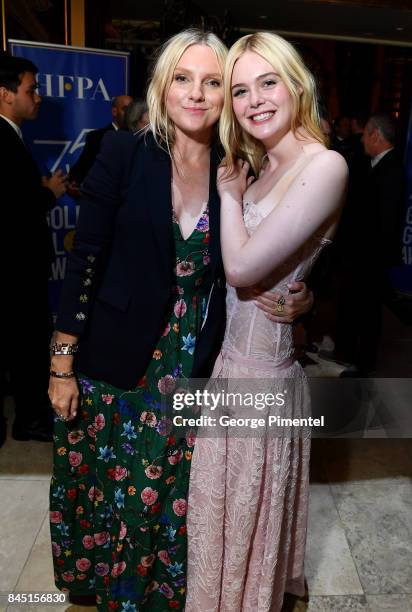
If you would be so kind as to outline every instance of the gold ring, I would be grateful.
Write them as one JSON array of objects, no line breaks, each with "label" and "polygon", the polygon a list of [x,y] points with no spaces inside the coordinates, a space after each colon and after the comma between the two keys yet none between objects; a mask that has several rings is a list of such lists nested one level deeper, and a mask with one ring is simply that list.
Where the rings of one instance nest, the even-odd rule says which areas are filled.
[{"label": "gold ring", "polygon": [[285,298],[282,294],[277,301],[276,304],[276,308],[277,312],[283,312],[284,310]]}]

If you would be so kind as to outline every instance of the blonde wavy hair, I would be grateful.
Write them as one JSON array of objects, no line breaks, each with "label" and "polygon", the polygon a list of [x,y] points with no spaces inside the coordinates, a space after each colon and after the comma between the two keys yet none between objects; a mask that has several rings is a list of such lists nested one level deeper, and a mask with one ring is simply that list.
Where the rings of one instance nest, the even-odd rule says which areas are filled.
[{"label": "blonde wavy hair", "polygon": [[175,139],[175,126],[168,116],[166,106],[167,95],[173,79],[174,70],[184,52],[192,45],[207,45],[215,52],[223,76],[227,52],[227,48],[217,36],[210,32],[204,32],[198,29],[192,28],[183,31],[170,38],[161,48],[154,66],[147,94],[147,103],[149,111],[149,123],[146,129],[151,130],[157,143],[168,151],[170,155]]},{"label": "blonde wavy hair", "polygon": [[247,51],[252,51],[258,54],[271,64],[287,88],[292,98],[293,110],[291,129],[295,135],[300,127],[308,136],[325,145],[327,140],[321,130],[315,79],[294,47],[282,37],[269,32],[259,32],[242,37],[230,49],[227,57],[224,78],[225,100],[219,126],[220,138],[226,154],[227,174],[232,174],[236,158],[247,159],[256,175],[260,172],[265,152],[263,145],[248,134],[240,126],[233,112],[231,84],[234,66],[237,60]]}]

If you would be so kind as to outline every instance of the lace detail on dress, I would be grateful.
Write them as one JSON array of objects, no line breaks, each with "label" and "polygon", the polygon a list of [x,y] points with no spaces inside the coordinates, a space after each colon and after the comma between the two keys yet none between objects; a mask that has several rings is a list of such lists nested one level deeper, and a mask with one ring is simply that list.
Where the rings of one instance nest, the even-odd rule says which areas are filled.
[{"label": "lace detail on dress", "polygon": [[[285,592],[304,595],[304,576],[303,569],[306,538],[310,437],[295,438],[290,436],[236,437],[229,432],[225,437],[198,437],[193,454],[190,481],[188,513],[188,589],[185,612],[280,612]],[[310,404],[305,374],[297,362],[290,365],[293,352],[292,326],[270,322],[254,304],[251,289],[227,286],[227,324],[223,346],[212,375],[216,380],[227,379],[228,390],[234,392],[240,379],[265,379],[265,392],[269,387],[274,394],[288,385],[288,400],[281,416],[307,416]],[[314,238],[264,281],[268,289],[288,292],[287,283],[305,278],[328,239]],[[264,217],[257,205],[249,203],[244,206],[244,218],[249,235],[254,232]]]},{"label": "lace detail on dress", "polygon": [[[248,356],[253,360],[271,361],[275,367],[293,356],[292,330],[291,326],[283,323],[275,323],[266,318],[262,311],[256,308],[251,288],[235,288],[227,285],[227,324],[223,349],[229,352]],[[315,237],[306,244],[291,258],[263,281],[268,290],[277,290],[284,294],[288,294],[288,283],[303,280],[308,274],[323,247],[331,241],[324,238]],[[258,206],[253,203],[247,203],[244,207],[244,219],[249,235],[253,233],[264,218]]]}]

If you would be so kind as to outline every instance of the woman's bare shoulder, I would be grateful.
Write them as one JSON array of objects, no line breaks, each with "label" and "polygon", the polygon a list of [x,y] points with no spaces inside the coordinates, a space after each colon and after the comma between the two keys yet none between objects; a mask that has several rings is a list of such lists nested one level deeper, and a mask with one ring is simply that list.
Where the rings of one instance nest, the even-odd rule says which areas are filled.
[{"label": "woman's bare shoulder", "polygon": [[322,146],[322,148],[314,154],[311,161],[307,166],[307,170],[320,170],[324,171],[328,170],[344,177],[348,175],[348,166],[343,156],[339,153]]},{"label": "woman's bare shoulder", "polygon": [[310,152],[310,159],[295,178],[290,189],[294,191],[293,196],[298,192],[303,199],[298,198],[300,202],[304,202],[306,196],[309,198],[319,198],[324,203],[330,202],[333,204],[340,199],[346,188],[348,177],[348,167],[346,162],[342,155],[321,145],[316,150],[312,149]]}]

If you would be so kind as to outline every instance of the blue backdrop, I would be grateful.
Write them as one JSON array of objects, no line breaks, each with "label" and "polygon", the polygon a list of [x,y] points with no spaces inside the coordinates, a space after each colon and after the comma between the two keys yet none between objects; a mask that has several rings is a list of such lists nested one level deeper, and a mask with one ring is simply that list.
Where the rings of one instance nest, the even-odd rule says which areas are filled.
[{"label": "blue backdrop", "polygon": [[394,269],[392,276],[394,287],[400,291],[412,297],[412,107],[409,125],[406,149],[405,154],[405,165],[407,177],[407,195],[406,202],[405,223],[403,228],[402,241],[403,266],[400,266]]},{"label": "blue backdrop", "polygon": [[[24,138],[45,175],[60,168],[66,173],[76,160],[81,152],[87,134],[90,130],[102,127],[111,122],[111,101],[114,96],[128,93],[129,83],[129,57],[128,53],[10,40],[9,45],[12,55],[24,57],[34,62],[40,68],[37,77],[40,86],[39,91],[43,99],[37,120],[24,123],[23,128]],[[67,252],[71,247],[78,210],[76,203],[70,196],[65,195],[58,202],[56,206],[51,212],[49,218],[57,258],[53,265],[50,287],[51,309],[56,310],[61,282],[65,273]]]}]

